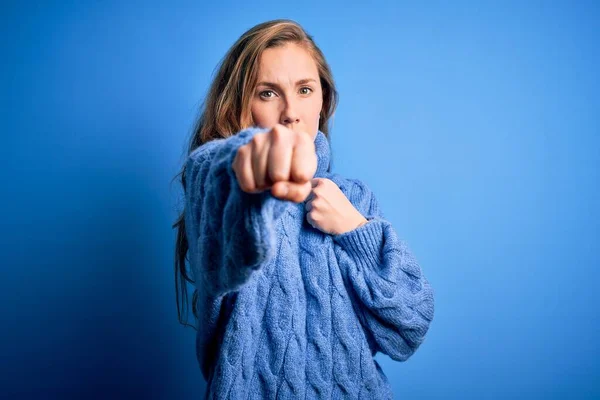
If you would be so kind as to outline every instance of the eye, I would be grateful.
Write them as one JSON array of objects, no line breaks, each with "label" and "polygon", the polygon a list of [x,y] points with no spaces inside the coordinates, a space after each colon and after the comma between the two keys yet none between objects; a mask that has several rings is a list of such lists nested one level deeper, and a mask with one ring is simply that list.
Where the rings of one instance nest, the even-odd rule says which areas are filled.
[{"label": "eye", "polygon": [[259,95],[261,98],[270,98],[273,96],[264,96],[265,93],[275,93],[271,90],[267,90],[260,92]]},{"label": "eye", "polygon": [[[266,99],[272,98],[273,96],[276,93],[272,90],[266,90],[259,93],[259,97]],[[310,92],[301,92],[301,94],[309,94],[314,90],[310,87],[303,87],[299,90],[301,91],[303,90],[307,90]],[[274,94],[272,95],[266,95],[269,93]]]}]

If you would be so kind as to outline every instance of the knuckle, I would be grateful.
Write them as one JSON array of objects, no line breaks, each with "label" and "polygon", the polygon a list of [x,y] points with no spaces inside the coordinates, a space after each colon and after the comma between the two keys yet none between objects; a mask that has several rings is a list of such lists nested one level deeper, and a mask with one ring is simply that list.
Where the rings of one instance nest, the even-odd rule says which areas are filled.
[{"label": "knuckle", "polygon": [[303,143],[308,146],[312,148],[314,148],[314,143],[311,137],[308,133],[304,132],[300,132],[300,137]]},{"label": "knuckle", "polygon": [[302,132],[294,132],[294,136],[295,142],[297,145],[306,145],[307,143],[306,138],[306,134],[305,134]]},{"label": "knuckle", "polygon": [[271,131],[271,136],[273,140],[279,140],[282,138],[282,134],[283,134],[282,130],[277,124]]},{"label": "knuckle", "polygon": [[245,156],[249,150],[248,145],[243,145],[238,148],[236,155],[236,159],[241,158]]},{"label": "knuckle", "polygon": [[308,181],[310,178],[310,173],[305,169],[307,168],[301,168],[298,172],[298,178],[304,181]]},{"label": "knuckle", "polygon": [[241,190],[245,192],[250,192],[254,189],[248,184],[248,182],[244,180],[240,180],[242,181],[238,181],[240,186]]},{"label": "knuckle", "polygon": [[276,124],[271,130],[270,132],[273,137],[281,137],[282,135],[286,135],[288,130],[286,127],[280,124]]},{"label": "knuckle", "polygon": [[265,138],[265,134],[263,133],[257,133],[251,138],[250,143],[254,147],[261,144],[264,140]]},{"label": "knuckle", "polygon": [[287,180],[287,178],[281,170],[276,170],[271,173],[271,179],[274,181],[282,181]]}]

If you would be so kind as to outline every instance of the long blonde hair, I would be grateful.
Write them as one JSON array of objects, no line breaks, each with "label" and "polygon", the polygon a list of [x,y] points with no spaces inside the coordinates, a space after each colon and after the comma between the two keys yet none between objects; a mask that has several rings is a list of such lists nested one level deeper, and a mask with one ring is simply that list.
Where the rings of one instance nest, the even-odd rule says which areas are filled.
[{"label": "long blonde hair", "polygon": [[[307,32],[296,21],[285,19],[278,19],[261,23],[246,31],[234,44],[219,63],[218,71],[212,82],[208,93],[200,109],[200,115],[196,123],[188,147],[188,155],[196,148],[214,139],[228,137],[254,124],[250,108],[250,102],[257,83],[260,56],[265,49],[282,46],[290,42],[300,45],[311,54],[318,68],[323,95],[323,106],[320,113],[319,128],[329,140],[329,121],[335,111],[338,101],[338,95],[334,82],[332,73],[321,51]],[[197,327],[187,324],[188,297],[187,292],[187,282],[196,283],[190,278],[186,265],[188,246],[185,225],[185,208],[172,227],[177,230],[175,254],[175,286],[178,321],[185,326]],[[193,292],[192,309],[194,316],[198,320],[198,288]],[[179,177],[185,193],[185,161],[181,170],[174,178]],[[183,318],[182,310],[186,311],[186,319]]]}]

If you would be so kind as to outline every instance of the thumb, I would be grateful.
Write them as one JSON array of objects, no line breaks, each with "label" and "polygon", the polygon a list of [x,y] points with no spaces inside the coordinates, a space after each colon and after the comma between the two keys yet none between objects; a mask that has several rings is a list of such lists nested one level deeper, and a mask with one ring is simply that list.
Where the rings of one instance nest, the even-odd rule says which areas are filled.
[{"label": "thumb", "polygon": [[272,195],[283,200],[287,200],[299,203],[303,202],[310,193],[311,191],[311,187],[308,181],[304,183],[297,183],[286,181],[281,181],[273,185],[271,189]]}]

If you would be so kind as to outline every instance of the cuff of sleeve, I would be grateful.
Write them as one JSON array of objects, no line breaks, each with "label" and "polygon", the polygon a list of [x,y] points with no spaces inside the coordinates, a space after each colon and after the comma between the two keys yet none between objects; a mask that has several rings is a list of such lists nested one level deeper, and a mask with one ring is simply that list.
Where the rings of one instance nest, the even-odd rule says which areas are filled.
[{"label": "cuff of sleeve", "polygon": [[384,230],[383,226],[384,220],[378,217],[369,218],[367,223],[353,230],[337,235],[333,235],[333,240],[342,247],[355,262],[362,267],[372,267],[382,264],[382,258],[381,251],[383,243],[383,238]]}]

